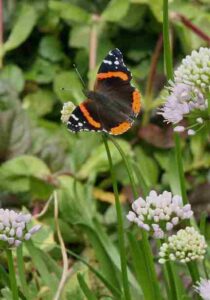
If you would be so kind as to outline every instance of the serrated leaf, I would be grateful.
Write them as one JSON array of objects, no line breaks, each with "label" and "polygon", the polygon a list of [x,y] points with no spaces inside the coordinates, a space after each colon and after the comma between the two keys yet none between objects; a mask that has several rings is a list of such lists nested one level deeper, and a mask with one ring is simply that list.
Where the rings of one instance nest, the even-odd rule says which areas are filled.
[{"label": "serrated leaf", "polygon": [[111,0],[108,4],[107,6],[102,14],[102,20],[106,21],[117,22],[123,18],[126,14],[128,10],[130,2],[127,0]]},{"label": "serrated leaf", "polygon": [[79,23],[86,23],[90,19],[90,15],[83,9],[78,6],[75,5],[70,3],[66,3],[58,1],[50,1],[49,4],[49,8],[57,12],[60,16],[62,18],[65,20],[69,21],[73,21]]},{"label": "serrated leaf", "polygon": [[32,5],[25,5],[21,11],[15,24],[10,34],[8,39],[3,46],[4,51],[6,52],[14,49],[18,47],[27,39],[36,23],[37,17],[36,11]]}]

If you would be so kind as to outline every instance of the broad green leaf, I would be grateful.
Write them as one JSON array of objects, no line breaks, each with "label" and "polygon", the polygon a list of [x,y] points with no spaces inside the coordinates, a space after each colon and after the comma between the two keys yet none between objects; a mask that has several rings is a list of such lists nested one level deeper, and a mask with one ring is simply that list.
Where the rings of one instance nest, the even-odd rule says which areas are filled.
[{"label": "broad green leaf", "polygon": [[130,0],[111,0],[103,12],[101,18],[102,16],[102,20],[106,21],[117,22],[125,16],[128,10],[130,2],[128,1]]},{"label": "broad green leaf", "polygon": [[53,88],[55,92],[58,97],[62,102],[71,101],[75,103],[78,103],[85,97],[82,92],[83,88],[81,83],[77,75],[72,71],[73,72],[68,71],[64,71],[59,73],[59,74],[55,76],[53,84]]},{"label": "broad green leaf", "polygon": [[135,28],[135,30],[142,28],[142,27],[144,24],[144,20],[145,14],[147,10],[147,6],[145,5],[131,4],[127,13],[125,17],[121,19],[119,24],[120,24],[121,27],[128,28],[130,29]]},{"label": "broad green leaf", "polygon": [[51,91],[42,89],[40,89],[34,93],[28,94],[24,97],[23,102],[23,108],[27,109],[28,110],[34,114],[40,117],[41,116],[43,116],[50,112],[51,112],[52,109],[54,104],[54,95]]},{"label": "broad green leaf", "polygon": [[[109,170],[109,164],[107,159],[107,155],[103,143],[96,148],[94,149],[93,150],[86,162],[85,161],[77,175],[78,176],[83,179],[87,178],[91,174],[102,172]],[[115,146],[110,142],[109,141],[109,145],[114,165],[118,163],[122,160],[121,156]],[[125,141],[121,139],[121,141],[119,138],[118,142],[123,150],[127,155],[132,155],[131,149],[129,144]]]},{"label": "broad green leaf", "polygon": [[162,0],[131,0],[132,3],[143,4],[147,4],[155,17],[156,18],[158,22],[162,22],[163,18],[162,17]]},{"label": "broad green leaf", "polygon": [[72,21],[78,23],[85,23],[89,21],[90,17],[89,13],[87,12],[83,9],[78,6],[75,5],[68,2],[54,1],[50,1],[49,4],[49,8],[52,10],[57,12],[61,18],[67,21]]},{"label": "broad green leaf", "polygon": [[15,192],[22,192],[29,191],[31,187],[31,180],[33,180],[33,177],[43,180],[44,185],[46,179],[50,174],[48,167],[44,163],[44,162],[37,158],[32,156],[26,155],[21,156],[17,157],[8,161],[1,165],[0,170],[0,187],[4,190]]},{"label": "broad green leaf", "polygon": [[6,65],[1,71],[0,76],[0,80],[4,79],[5,80],[10,84],[12,89],[13,89],[18,93],[19,93],[23,90],[25,82],[22,71],[18,66],[14,65]]},{"label": "broad green leaf", "polygon": [[45,59],[47,59],[53,62],[57,62],[63,59],[64,57],[64,53],[62,52],[61,45],[59,39],[54,36],[50,35],[46,35],[48,36],[44,36],[41,41],[39,47],[39,54]]},{"label": "broad green leaf", "polygon": [[24,154],[29,148],[31,143],[31,132],[28,115],[21,109],[21,105],[19,101],[12,98],[12,95],[8,95],[5,99],[5,104],[9,106],[9,109],[6,109],[0,112],[0,126],[1,130],[0,131],[0,156],[2,161],[5,161],[7,159],[12,158],[18,155]]},{"label": "broad green leaf", "polygon": [[25,75],[25,79],[27,80],[34,81],[38,83],[45,84],[52,82],[57,73],[60,68],[58,65],[48,61],[42,58],[37,57],[37,58],[28,71],[26,71]]},{"label": "broad green leaf", "polygon": [[15,24],[10,34],[8,39],[5,43],[3,47],[4,51],[6,52],[14,49],[18,47],[27,39],[36,23],[37,17],[36,11],[32,5],[25,5],[21,11]]},{"label": "broad green leaf", "polygon": [[24,244],[26,244],[27,249],[30,254],[34,265],[42,279],[45,286],[47,286],[48,290],[48,295],[46,299],[46,300],[50,299],[48,300],[52,299],[56,292],[59,281],[58,280],[56,277],[56,275],[51,273],[48,268],[42,255],[43,255],[43,251],[36,247],[35,247],[32,241],[28,241]]},{"label": "broad green leaf", "polygon": [[153,158],[146,154],[142,148],[138,146],[135,150],[136,156],[136,162],[139,169],[141,169],[141,173],[143,174],[146,185],[151,188],[155,186],[157,182],[159,173],[157,164],[154,160]]},{"label": "broad green leaf", "polygon": [[169,184],[171,190],[173,194],[176,194],[181,195],[179,179],[177,165],[176,160],[175,153],[173,150],[169,152],[163,151],[156,152],[154,155],[158,162],[165,172],[164,177],[163,175],[163,180],[165,180],[167,184]]},{"label": "broad green leaf", "polygon": [[90,36],[90,32],[91,30],[90,26],[80,25],[81,24],[74,26],[70,32],[69,42],[69,46],[71,47],[80,48],[84,48],[88,50],[89,51]]}]

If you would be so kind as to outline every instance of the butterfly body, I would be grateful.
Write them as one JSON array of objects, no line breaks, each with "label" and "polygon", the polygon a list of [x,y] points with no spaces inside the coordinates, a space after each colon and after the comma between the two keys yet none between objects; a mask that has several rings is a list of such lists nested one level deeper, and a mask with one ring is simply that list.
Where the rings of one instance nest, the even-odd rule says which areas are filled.
[{"label": "butterfly body", "polygon": [[121,134],[128,130],[132,125],[135,118],[137,117],[140,110],[140,94],[136,88],[132,86],[130,82],[132,78],[131,73],[124,64],[122,55],[119,49],[115,49],[110,52],[103,61],[99,69],[95,85],[93,91],[86,91],[85,94],[87,99],[74,109],[70,117],[68,123],[68,129],[74,132],[85,131],[104,131],[116,135]]}]

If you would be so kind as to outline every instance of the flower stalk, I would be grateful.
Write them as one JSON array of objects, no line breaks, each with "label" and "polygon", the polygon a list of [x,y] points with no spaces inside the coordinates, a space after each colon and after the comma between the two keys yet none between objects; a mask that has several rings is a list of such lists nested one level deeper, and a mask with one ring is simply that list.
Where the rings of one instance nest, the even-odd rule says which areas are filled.
[{"label": "flower stalk", "polygon": [[22,289],[24,295],[26,299],[26,300],[30,300],[30,297],[27,283],[26,279],[26,275],[24,267],[23,250],[22,245],[20,245],[16,250],[17,258],[17,262],[18,272]]},{"label": "flower stalk", "polygon": [[109,164],[112,181],[113,188],[115,197],[115,204],[117,216],[118,231],[119,245],[121,263],[122,277],[124,294],[125,300],[131,300],[130,290],[129,286],[127,269],[126,254],[123,226],[123,220],[121,204],[120,205],[117,183],[114,170],[113,168],[113,164],[111,155],[107,139],[105,135],[102,135],[103,140],[105,147]]},{"label": "flower stalk", "polygon": [[15,274],[16,274],[13,261],[12,250],[10,249],[6,249],[7,258],[8,262],[9,275],[11,291],[12,291],[13,300],[19,300],[18,293],[17,283]]}]

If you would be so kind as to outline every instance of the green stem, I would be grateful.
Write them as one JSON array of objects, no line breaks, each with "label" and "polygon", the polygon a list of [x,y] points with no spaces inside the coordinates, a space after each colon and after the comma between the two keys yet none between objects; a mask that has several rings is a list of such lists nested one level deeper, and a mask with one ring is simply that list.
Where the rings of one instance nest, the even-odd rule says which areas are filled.
[{"label": "green stem", "polygon": [[16,279],[15,273],[16,274],[14,267],[12,253],[11,249],[7,249],[6,251],[7,257],[8,262],[9,274],[11,289],[13,297],[13,300],[17,300],[19,299],[18,295],[18,291]]},{"label": "green stem", "polygon": [[168,0],[163,0],[163,35],[164,53],[164,58],[166,70],[167,78],[169,80],[173,80],[173,68],[171,51],[170,42],[169,32],[169,28],[168,9]]},{"label": "green stem", "polygon": [[134,198],[137,199],[138,197],[138,193],[135,182],[132,169],[124,152],[120,146],[117,142],[112,136],[108,136],[109,138],[118,150],[121,156],[126,167],[130,182]]},{"label": "green stem", "polygon": [[[151,288],[150,292],[152,296],[151,295],[151,299],[161,299],[161,297],[157,278],[151,248],[148,240],[148,236],[146,232],[142,230],[141,229],[142,239],[140,242],[140,247],[142,248],[142,252],[144,257],[145,264],[147,269],[147,273],[148,279],[151,284],[150,286]],[[109,137],[109,138],[113,143],[116,147],[121,155],[127,170],[131,185],[134,197],[134,198],[138,198],[138,193],[135,182],[132,169],[128,159],[126,157],[125,153],[115,139],[110,136]],[[148,195],[144,193],[146,197]]]},{"label": "green stem", "polygon": [[17,260],[18,272],[20,280],[21,285],[22,287],[22,291],[26,299],[30,299],[27,283],[25,273],[24,265],[23,252],[22,245],[18,246],[16,251],[17,255]]},{"label": "green stem", "polygon": [[176,159],[178,171],[180,185],[182,198],[184,206],[186,204],[188,204],[187,192],[186,191],[185,178],[184,174],[183,165],[181,149],[180,137],[178,133],[174,133],[175,145],[175,149]]},{"label": "green stem", "polygon": [[128,278],[127,270],[126,253],[124,237],[123,220],[121,204],[120,205],[117,183],[114,170],[113,167],[112,159],[109,147],[106,136],[102,134],[104,144],[106,149],[108,159],[109,163],[113,187],[115,198],[115,204],[117,216],[118,230],[119,245],[120,253],[121,265],[124,294],[125,300],[131,300]]},{"label": "green stem", "polygon": [[173,300],[177,300],[179,299],[177,291],[175,276],[172,264],[170,261],[168,261],[165,263],[166,267],[166,271],[167,273],[170,286],[170,299]]}]

